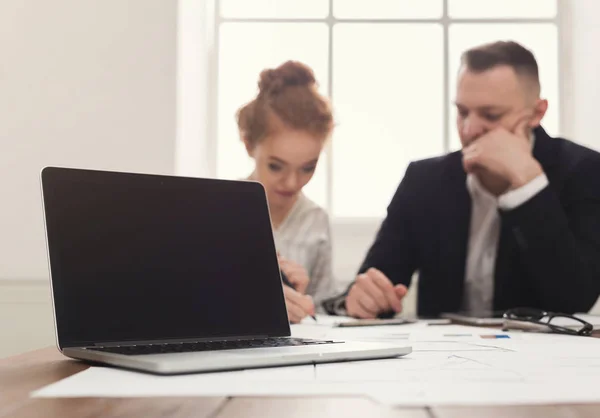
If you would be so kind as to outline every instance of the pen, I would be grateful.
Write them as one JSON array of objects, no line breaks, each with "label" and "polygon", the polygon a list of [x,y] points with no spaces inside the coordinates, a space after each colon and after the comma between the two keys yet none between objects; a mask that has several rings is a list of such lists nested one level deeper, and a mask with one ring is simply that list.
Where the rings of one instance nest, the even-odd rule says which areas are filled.
[{"label": "pen", "polygon": [[509,335],[503,334],[491,334],[487,335],[480,335],[481,338],[488,339],[509,339],[510,337]]},{"label": "pen", "polygon": [[[283,283],[288,286],[295,290],[296,290],[295,286],[293,286],[283,271],[280,271],[281,276],[282,280]],[[317,320],[315,315],[310,315],[312,319],[316,322]]]},{"label": "pen", "polygon": [[[479,338],[489,339],[509,339],[510,337],[509,335],[505,334],[483,334],[479,336],[481,337]],[[444,337],[472,337],[473,335],[474,334],[466,333],[462,334],[460,333],[456,333],[454,334],[444,334]]]}]

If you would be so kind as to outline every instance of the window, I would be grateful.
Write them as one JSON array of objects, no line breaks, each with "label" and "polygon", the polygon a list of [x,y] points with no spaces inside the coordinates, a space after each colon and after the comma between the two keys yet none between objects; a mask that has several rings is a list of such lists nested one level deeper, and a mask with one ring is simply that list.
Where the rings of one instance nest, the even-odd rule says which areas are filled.
[{"label": "window", "polygon": [[239,140],[234,114],[239,107],[254,97],[259,72],[264,68],[276,66],[289,59],[299,60],[312,67],[320,84],[321,93],[331,96],[337,124],[333,137],[306,192],[315,201],[329,210],[332,217],[353,218],[378,218],[382,216],[409,162],[458,149],[459,141],[454,127],[455,111],[453,107],[455,80],[461,52],[472,46],[493,40],[512,39],[533,50],[539,62],[543,96],[549,99],[550,107],[543,126],[552,134],[558,134],[559,106],[559,71],[557,2],[553,0],[427,0],[215,0],[216,56],[214,65],[217,88],[214,99],[216,108],[216,175],[225,178],[242,178],[250,173],[252,164]]}]

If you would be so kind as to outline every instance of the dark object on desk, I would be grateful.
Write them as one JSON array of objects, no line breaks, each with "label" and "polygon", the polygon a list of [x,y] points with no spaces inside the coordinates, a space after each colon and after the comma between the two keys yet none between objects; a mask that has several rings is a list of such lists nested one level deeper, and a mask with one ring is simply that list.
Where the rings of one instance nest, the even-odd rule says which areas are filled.
[{"label": "dark object on desk", "polygon": [[448,319],[457,324],[479,326],[498,326],[503,324],[503,311],[496,311],[498,312],[493,312],[478,314],[474,314],[469,312],[447,313],[442,313],[441,318]]},{"label": "dark object on desk", "polygon": [[59,350],[68,357],[161,374],[188,373],[393,357],[410,353],[412,347],[380,343],[344,342],[292,338],[285,303],[265,190],[261,183],[49,167],[42,171],[42,189],[55,323]]},{"label": "dark object on desk", "polygon": [[[291,283],[287,277],[287,275],[282,271],[280,271],[281,276],[283,284],[295,290],[296,290],[295,286]],[[312,319],[313,319],[316,323],[317,319],[315,315],[310,315]]]},{"label": "dark object on desk", "polygon": [[397,315],[396,312],[392,311],[385,311],[387,312],[383,312],[378,315],[377,318],[382,319],[389,319],[393,318]]},{"label": "dark object on desk", "polygon": [[405,319],[413,320],[416,322],[422,322],[428,325],[450,325],[453,323],[450,319],[432,316],[422,316],[416,317],[408,316],[410,317],[405,317]]},{"label": "dark object on desk", "polygon": [[506,311],[504,314],[503,330],[517,330],[547,332],[572,335],[585,336],[591,336],[593,329],[593,325],[575,316],[567,314],[550,312],[537,309],[525,308],[516,308]]},{"label": "dark object on desk", "polygon": [[408,319],[404,318],[391,318],[389,319],[359,319],[352,321],[346,322],[342,322],[335,325],[338,327],[355,327],[376,326],[397,325],[412,324],[417,322],[417,320]]}]

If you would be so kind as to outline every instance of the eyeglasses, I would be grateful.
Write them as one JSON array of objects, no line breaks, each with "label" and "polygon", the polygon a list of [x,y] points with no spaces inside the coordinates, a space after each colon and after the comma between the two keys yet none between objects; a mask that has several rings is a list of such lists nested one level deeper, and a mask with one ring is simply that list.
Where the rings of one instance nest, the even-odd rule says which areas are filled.
[{"label": "eyeglasses", "polygon": [[593,329],[593,325],[583,320],[572,315],[552,312],[529,308],[515,308],[505,312],[503,316],[504,321],[503,326],[503,330],[516,329],[549,332],[572,335],[587,336],[591,335]]}]

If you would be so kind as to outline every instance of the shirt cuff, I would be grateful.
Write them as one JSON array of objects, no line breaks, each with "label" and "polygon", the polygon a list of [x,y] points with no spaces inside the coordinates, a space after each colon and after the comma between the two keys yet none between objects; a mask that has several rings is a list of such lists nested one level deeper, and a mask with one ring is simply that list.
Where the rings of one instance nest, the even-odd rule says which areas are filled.
[{"label": "shirt cuff", "polygon": [[545,173],[542,173],[526,184],[514,190],[512,190],[498,197],[498,205],[500,209],[507,210],[512,210],[523,204],[537,194],[547,186],[549,182]]}]

